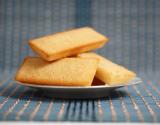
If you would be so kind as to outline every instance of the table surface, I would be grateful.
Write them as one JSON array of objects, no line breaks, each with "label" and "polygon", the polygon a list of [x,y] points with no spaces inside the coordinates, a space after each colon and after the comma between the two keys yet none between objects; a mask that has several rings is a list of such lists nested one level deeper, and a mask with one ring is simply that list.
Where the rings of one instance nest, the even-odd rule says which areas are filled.
[{"label": "table surface", "polygon": [[[93,122],[160,122],[160,71],[160,26],[160,0],[116,0],[88,0],[84,1],[78,0],[29,0],[25,1],[19,0],[0,0],[0,117],[0,121],[61,121],[66,122],[70,121]],[[138,76],[142,78],[143,83],[139,85],[121,88],[104,98],[83,100],[67,100],[46,97],[40,91],[24,87],[15,83],[14,79],[16,70],[20,65],[25,57],[29,55],[34,56],[34,54],[28,45],[29,39],[77,27],[81,27],[84,26],[90,26],[94,28],[99,32],[109,37],[110,41],[103,48],[96,50],[96,52],[119,64],[120,64],[136,72]]]},{"label": "table surface", "polygon": [[[89,122],[36,122],[38,121],[34,122],[33,121],[29,122],[30,125],[45,125],[43,124],[48,125],[53,125],[51,124],[58,125],[71,125],[69,124],[76,125],[97,125],[97,123]],[[117,123],[109,122],[107,123],[98,123],[98,125],[139,125],[139,123],[127,123],[121,122],[123,123]],[[16,125],[24,125],[28,124],[28,122],[0,122],[4,125],[11,125],[9,124]],[[141,123],[141,125],[150,125],[150,123]],[[154,125],[159,125],[159,123],[151,123]]]}]

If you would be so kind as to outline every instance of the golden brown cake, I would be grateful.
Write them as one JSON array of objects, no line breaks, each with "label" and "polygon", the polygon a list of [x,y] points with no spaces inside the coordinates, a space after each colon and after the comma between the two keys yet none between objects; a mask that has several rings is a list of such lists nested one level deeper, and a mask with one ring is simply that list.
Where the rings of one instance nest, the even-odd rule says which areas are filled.
[{"label": "golden brown cake", "polygon": [[108,40],[105,36],[88,27],[83,27],[85,28],[80,28],[66,31],[42,37],[30,40],[29,43],[31,48],[37,53],[44,59],[48,61],[52,61],[55,60],[69,56],[75,55],[77,54],[91,50],[102,47]]},{"label": "golden brown cake", "polygon": [[114,63],[103,57],[95,53],[82,53],[84,54],[79,54],[78,57],[87,58],[95,58],[99,59],[99,62],[96,74],[96,77],[102,81],[106,84],[113,85],[126,83],[127,82],[134,78],[136,75],[135,73],[125,68],[124,67]]},{"label": "golden brown cake", "polygon": [[93,59],[75,58],[67,58],[61,59],[57,61],[49,62],[42,59],[38,57],[29,57],[25,58],[23,63],[16,75],[16,80],[21,82],[23,83],[27,83],[45,85],[65,86],[91,86],[92,81],[95,75],[98,64],[98,60],[97,59]]}]

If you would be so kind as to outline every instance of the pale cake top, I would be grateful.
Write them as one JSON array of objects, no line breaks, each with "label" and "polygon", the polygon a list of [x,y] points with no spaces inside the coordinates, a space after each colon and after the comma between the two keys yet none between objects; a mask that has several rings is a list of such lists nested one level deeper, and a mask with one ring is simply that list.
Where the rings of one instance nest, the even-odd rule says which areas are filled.
[{"label": "pale cake top", "polygon": [[52,54],[60,52],[65,51],[72,48],[86,45],[95,43],[107,41],[108,39],[106,37],[92,29],[93,28],[85,27],[84,28],[80,28],[67,31],[54,34],[38,38],[31,40],[30,39],[30,44],[41,50],[41,51],[45,53]]}]

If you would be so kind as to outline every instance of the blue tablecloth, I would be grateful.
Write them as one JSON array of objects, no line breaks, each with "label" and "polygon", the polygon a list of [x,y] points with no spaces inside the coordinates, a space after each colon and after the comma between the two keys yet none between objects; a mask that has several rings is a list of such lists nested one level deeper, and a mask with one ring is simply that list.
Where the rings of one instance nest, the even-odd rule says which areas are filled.
[{"label": "blue tablecloth", "polygon": [[[60,121],[80,121],[103,122],[160,122],[160,51],[160,0],[0,0],[0,120],[21,120]],[[133,86],[119,89],[108,96],[104,98],[90,100],[65,100],[45,97],[41,92],[18,85],[14,79],[15,73],[17,69],[22,62],[23,58],[29,55],[34,55],[34,54],[28,45],[28,40],[37,37],[81,26],[90,26],[96,29],[96,30],[109,37],[110,41],[101,49],[97,50],[97,52],[113,61],[122,65],[134,71],[143,79],[143,83],[137,86]]]}]

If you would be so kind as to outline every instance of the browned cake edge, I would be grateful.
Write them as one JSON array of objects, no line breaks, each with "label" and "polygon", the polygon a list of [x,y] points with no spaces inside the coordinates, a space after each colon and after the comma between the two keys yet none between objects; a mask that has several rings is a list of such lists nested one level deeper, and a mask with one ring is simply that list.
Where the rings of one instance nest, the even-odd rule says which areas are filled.
[{"label": "browned cake edge", "polygon": [[80,53],[88,51],[93,49],[100,48],[103,46],[104,46],[105,43],[108,42],[108,38],[105,39],[100,41],[96,41],[93,43],[88,44],[72,48],[67,49],[63,51],[52,54],[49,54],[44,51],[41,49],[35,46],[31,39],[29,43],[30,46],[33,50],[35,52],[41,56],[41,57],[47,61],[51,61],[55,60],[69,56],[75,55]]},{"label": "browned cake edge", "polygon": [[21,83],[21,78],[19,76],[21,69],[23,66],[25,62],[28,58],[31,58],[28,56],[26,57],[25,57],[20,67],[17,71],[16,75],[15,76],[15,80],[20,81]]}]

